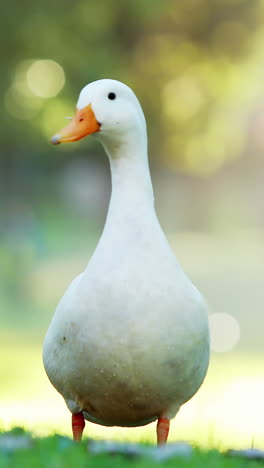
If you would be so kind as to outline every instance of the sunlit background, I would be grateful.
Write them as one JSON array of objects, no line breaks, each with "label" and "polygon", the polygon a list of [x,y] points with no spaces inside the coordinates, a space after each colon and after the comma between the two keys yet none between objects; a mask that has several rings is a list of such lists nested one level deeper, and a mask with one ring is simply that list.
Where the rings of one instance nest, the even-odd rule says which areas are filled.
[{"label": "sunlit background", "polygon": [[[208,375],[200,392],[183,407],[173,424],[170,440],[185,439],[201,445],[221,448],[245,446],[264,447],[264,246],[263,242],[264,222],[264,2],[259,0],[189,0],[184,2],[152,0],[115,1],[81,0],[77,2],[47,1],[39,5],[31,0],[6,3],[5,15],[1,16],[0,40],[4,44],[0,81],[3,97],[1,126],[0,221],[0,308],[1,320],[0,343],[0,426],[5,429],[19,424],[40,434],[56,431],[70,434],[70,415],[62,399],[50,385],[42,367],[41,350],[43,338],[57,303],[71,279],[85,267],[103,229],[110,191],[110,179],[107,159],[102,149],[92,138],[75,144],[52,148],[47,139],[65,124],[64,117],[73,115],[79,91],[88,82],[105,77],[111,77],[125,82],[133,88],[141,101],[148,122],[151,169],[159,218],[174,250],[186,271],[203,293],[209,303],[212,340],[212,358]],[[89,423],[86,433],[92,437],[154,440],[154,427],[135,429],[106,429]]]}]

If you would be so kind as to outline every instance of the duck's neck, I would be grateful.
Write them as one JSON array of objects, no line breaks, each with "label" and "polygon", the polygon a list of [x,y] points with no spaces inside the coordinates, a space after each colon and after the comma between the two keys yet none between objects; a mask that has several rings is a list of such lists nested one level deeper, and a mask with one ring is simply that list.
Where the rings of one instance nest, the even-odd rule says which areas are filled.
[{"label": "duck's neck", "polygon": [[112,186],[112,191],[108,214],[106,224],[106,228],[110,223],[120,227],[120,224],[131,223],[136,223],[149,213],[154,212],[154,201],[152,185],[149,170],[146,139],[143,134],[141,140],[139,138],[114,144],[103,143],[108,154],[110,162]]}]

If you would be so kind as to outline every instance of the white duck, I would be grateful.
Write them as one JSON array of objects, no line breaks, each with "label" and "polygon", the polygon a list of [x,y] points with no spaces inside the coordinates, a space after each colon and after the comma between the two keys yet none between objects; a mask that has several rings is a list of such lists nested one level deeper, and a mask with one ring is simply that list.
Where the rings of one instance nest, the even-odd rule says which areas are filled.
[{"label": "white duck", "polygon": [[94,133],[104,146],[110,161],[112,181],[112,194],[105,227],[97,247],[86,269],[70,285],[58,306],[45,338],[43,357],[45,369],[52,384],[63,396],[72,415],[73,436],[75,440],[81,440],[85,419],[106,426],[141,426],[157,420],[157,444],[166,443],[169,430],[169,420],[175,416],[181,405],[191,398],[201,386],[207,370],[209,358],[209,343],[207,311],[201,295],[182,270],[166,240],[155,213],[152,187],[148,164],[146,123],[140,104],[131,89],[124,84],[115,80],[103,79],[89,84],[82,90],[78,101],[76,114],[69,125],[51,139],[52,144],[75,141]]}]

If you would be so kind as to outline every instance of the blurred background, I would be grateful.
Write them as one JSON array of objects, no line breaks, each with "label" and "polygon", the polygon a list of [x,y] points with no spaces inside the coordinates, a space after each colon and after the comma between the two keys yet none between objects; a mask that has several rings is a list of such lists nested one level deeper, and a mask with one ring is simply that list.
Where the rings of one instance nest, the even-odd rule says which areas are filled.
[{"label": "blurred background", "polygon": [[[50,146],[48,138],[67,123],[63,117],[73,115],[79,91],[88,82],[105,77],[119,79],[132,87],[141,101],[148,122],[150,163],[159,220],[180,262],[208,300],[212,333],[212,359],[207,379],[197,396],[184,406],[173,424],[170,440],[185,439],[201,445],[222,447],[249,446],[264,447],[264,352],[263,329],[264,249],[263,245],[264,217],[263,207],[264,183],[264,0],[188,0],[180,3],[174,0],[52,1],[15,1],[6,3],[0,29],[2,60],[0,83],[3,98],[2,109],[0,164],[0,351],[0,426],[5,429],[20,424],[40,435],[55,430],[70,434],[70,415],[61,397],[51,386],[44,372],[41,357],[42,341],[57,303],[71,279],[84,269],[103,229],[110,193],[110,178],[108,162],[103,150],[93,138],[72,145]],[[90,424],[86,434],[94,437],[154,440],[154,427],[135,429],[106,429]]]}]

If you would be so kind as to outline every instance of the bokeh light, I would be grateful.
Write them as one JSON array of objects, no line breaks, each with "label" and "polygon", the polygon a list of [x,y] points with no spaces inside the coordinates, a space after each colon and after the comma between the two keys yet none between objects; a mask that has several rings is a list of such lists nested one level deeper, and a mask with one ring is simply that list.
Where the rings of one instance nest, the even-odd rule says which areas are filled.
[{"label": "bokeh light", "polygon": [[[49,139],[55,133],[60,130],[60,128],[67,125],[65,118],[67,116],[73,115],[75,111],[75,105],[70,106],[70,104],[61,99],[57,99],[56,102],[52,101],[46,105],[41,117],[41,126],[44,136]],[[66,148],[69,146],[65,144]]]},{"label": "bokeh light", "polygon": [[8,113],[13,117],[20,120],[32,120],[44,106],[44,99],[56,96],[64,86],[65,80],[64,72],[61,66],[53,60],[22,60],[17,66],[13,74],[10,87],[5,91],[5,106]]},{"label": "bokeh light", "polygon": [[56,96],[60,92],[63,87],[65,83],[65,77],[63,68],[56,62],[52,60],[35,60],[29,68],[27,72],[27,80],[28,86],[31,92],[35,95],[44,98],[48,98]]},{"label": "bokeh light", "polygon": [[198,112],[203,103],[204,97],[200,86],[194,77],[188,75],[171,81],[164,87],[162,95],[162,103],[166,117],[175,119],[176,120],[183,120],[191,118],[194,114]]},{"label": "bokeh light", "polygon": [[238,344],[240,337],[240,327],[238,322],[232,315],[225,313],[215,313],[209,316],[209,320],[211,339],[211,349],[216,352],[226,352],[231,350]]}]

